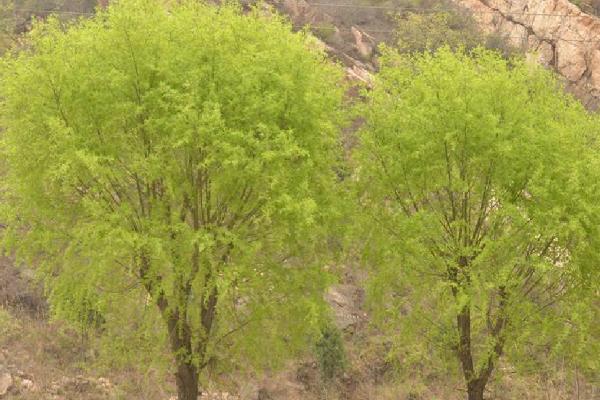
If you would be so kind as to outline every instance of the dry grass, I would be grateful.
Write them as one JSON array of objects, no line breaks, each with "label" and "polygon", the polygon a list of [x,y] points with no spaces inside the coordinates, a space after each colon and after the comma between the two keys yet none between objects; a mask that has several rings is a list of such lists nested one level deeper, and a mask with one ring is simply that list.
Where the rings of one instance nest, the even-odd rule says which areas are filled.
[{"label": "dry grass", "polygon": [[[173,396],[174,386],[171,375],[150,366],[116,368],[101,361],[80,334],[62,323],[49,321],[44,313],[35,310],[45,310],[45,303],[38,289],[32,289],[31,282],[25,275],[5,263],[0,268],[0,297],[5,305],[0,307],[0,368],[8,369],[15,377],[17,384],[24,379],[34,382],[33,390],[13,390],[8,398],[26,400],[93,400],[98,399],[165,400]],[[462,381],[456,372],[432,371],[424,368],[407,371],[398,378],[392,365],[386,361],[385,338],[369,327],[366,318],[347,329],[345,335],[347,362],[345,373],[332,383],[326,384],[322,381],[315,360],[308,358],[290,363],[283,371],[249,379],[233,374],[226,377],[230,391],[236,387],[242,400],[256,400],[260,390],[272,400],[457,400],[465,398]],[[498,400],[600,400],[600,379],[593,383],[561,365],[546,368],[551,373],[520,376],[510,365],[502,364],[502,378],[490,383],[487,398]],[[362,309],[362,296],[356,295],[349,300],[351,314],[365,315]],[[361,286],[359,282],[349,278],[348,284]],[[216,391],[224,389],[216,385],[212,388]]]},{"label": "dry grass", "polygon": [[[34,318],[25,314],[17,315],[0,306],[0,365],[6,366],[17,379],[31,379],[35,385],[34,391],[11,392],[10,399],[33,400],[93,400],[97,399],[168,400],[173,392],[173,382],[160,371],[150,369],[146,371],[137,368],[114,370],[97,368],[89,349],[75,331],[66,328],[64,324]],[[243,400],[255,400],[259,389],[264,388],[272,400],[455,400],[466,398],[460,378],[453,375],[424,370],[414,371],[402,379],[394,378],[391,367],[384,360],[385,351],[377,335],[365,327],[346,336],[348,364],[345,374],[332,384],[323,384],[316,363],[310,359],[290,364],[283,372],[271,374],[249,381],[236,382]],[[509,365],[502,365],[503,378],[489,384],[488,398],[499,400],[527,399],[532,400],[600,400],[600,387],[584,380],[581,376],[558,365],[551,375],[519,376]],[[102,378],[107,378],[110,384],[105,387]]]},{"label": "dry grass", "polygon": [[[0,306],[0,365],[13,375],[16,383],[7,398],[18,400],[102,400],[106,399],[149,400],[167,400],[173,392],[173,385],[160,371],[132,369],[108,370],[95,362],[93,353],[78,333],[59,322],[51,322],[47,320],[33,318],[25,314],[16,316],[13,311]],[[32,390],[24,390],[19,383],[23,379],[31,380],[35,384]]]}]

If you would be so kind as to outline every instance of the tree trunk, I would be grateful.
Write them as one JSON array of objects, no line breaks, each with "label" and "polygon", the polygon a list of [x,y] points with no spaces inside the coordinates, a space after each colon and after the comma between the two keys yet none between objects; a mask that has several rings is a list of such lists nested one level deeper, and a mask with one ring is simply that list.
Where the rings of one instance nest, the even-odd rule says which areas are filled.
[{"label": "tree trunk", "polygon": [[469,305],[465,305],[458,314],[456,318],[459,337],[457,348],[458,357],[463,371],[464,378],[467,383],[472,381],[475,377],[474,365],[471,344],[471,318]]},{"label": "tree trunk", "polygon": [[[155,294],[155,281],[148,278],[148,273],[150,266],[149,258],[143,252],[140,256],[140,276],[148,294],[156,297],[156,304],[165,323],[167,328],[169,341],[171,350],[174,357],[177,370],[175,374],[178,400],[198,400],[199,388],[198,390],[200,368],[192,362],[193,352],[191,327],[188,322],[187,315],[187,307],[171,309],[163,290]],[[185,294],[186,286],[184,286],[181,293]]]},{"label": "tree trunk", "polygon": [[479,379],[477,379],[469,382],[467,386],[468,386],[468,400],[483,400],[485,386],[485,382]]},{"label": "tree trunk", "polygon": [[[199,368],[193,363],[192,358],[193,354],[191,328],[188,324],[185,317],[185,311],[175,310],[170,315],[166,309],[163,315],[166,316],[171,350],[174,356],[177,370],[175,374],[178,396],[178,400],[197,400],[198,396]],[[184,318],[180,318],[183,313]]]},{"label": "tree trunk", "polygon": [[199,391],[198,387],[199,375],[197,367],[189,363],[178,362],[176,376],[176,383],[178,396],[178,400],[197,400],[198,398]]},{"label": "tree trunk", "polygon": [[[193,354],[191,340],[191,330],[187,322],[178,322],[179,312],[174,312],[168,320],[169,334],[171,349],[174,355],[177,369],[176,374],[176,383],[178,395],[178,400],[197,400],[198,396],[198,390],[199,372],[198,367],[191,360]],[[179,323],[183,325],[180,329],[178,325]]]},{"label": "tree trunk", "polygon": [[484,400],[484,390],[491,376],[497,361],[502,356],[505,340],[504,330],[508,322],[505,311],[507,300],[507,293],[504,286],[500,286],[499,291],[500,298],[499,311],[495,323],[492,324],[490,333],[495,342],[492,352],[487,355],[486,363],[479,369],[475,372],[471,343],[471,318],[469,306],[464,306],[457,316],[457,325],[459,336],[459,340],[457,348],[466,384],[467,384],[468,400]]}]

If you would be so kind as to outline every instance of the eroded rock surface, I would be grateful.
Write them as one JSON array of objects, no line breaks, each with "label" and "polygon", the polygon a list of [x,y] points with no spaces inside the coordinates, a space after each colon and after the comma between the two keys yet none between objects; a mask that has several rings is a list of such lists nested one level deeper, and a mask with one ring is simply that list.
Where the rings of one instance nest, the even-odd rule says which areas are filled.
[{"label": "eroded rock surface", "polygon": [[340,284],[331,286],[324,297],[332,309],[335,322],[338,328],[342,330],[351,332],[361,325],[366,324],[367,316],[362,308],[363,304],[363,292],[361,288],[353,284]]},{"label": "eroded rock surface", "polygon": [[501,34],[507,38],[512,45],[524,48],[531,57],[536,57],[538,61],[544,65],[552,67],[565,79],[568,89],[574,94],[589,108],[596,109],[600,106],[600,19],[582,12],[579,8],[567,0],[452,0],[457,4],[473,12],[474,17],[485,32]]},{"label": "eroded rock surface", "polygon": [[0,398],[4,397],[6,395],[13,385],[13,379],[12,375],[6,372],[2,372],[4,373],[0,373]]}]

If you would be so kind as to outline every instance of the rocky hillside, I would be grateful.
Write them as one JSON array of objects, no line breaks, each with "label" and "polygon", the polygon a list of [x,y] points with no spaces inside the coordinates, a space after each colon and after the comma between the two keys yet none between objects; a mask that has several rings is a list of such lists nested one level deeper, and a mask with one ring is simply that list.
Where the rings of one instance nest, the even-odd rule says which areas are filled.
[{"label": "rocky hillside", "polygon": [[[590,109],[597,109],[600,104],[600,18],[584,12],[569,0],[451,0],[452,3],[471,14],[483,32],[504,38],[510,45],[523,50],[542,64],[554,68],[565,80],[569,89]],[[404,3],[385,1],[370,5],[363,2],[334,0],[325,2],[298,0],[273,0],[272,4],[280,11],[289,16],[296,26],[310,25],[315,33],[325,41],[334,55],[348,66],[349,76],[368,82],[368,73],[376,69],[376,48],[378,43],[394,41],[393,31],[397,23],[393,16],[399,12],[407,9]],[[429,12],[436,2],[422,2],[422,8],[416,8],[415,12]]]},{"label": "rocky hillside", "polygon": [[543,64],[553,67],[566,81],[570,90],[591,109],[597,109],[600,104],[600,19],[582,12],[577,6],[567,0],[453,0],[458,4],[470,10],[482,29],[488,32],[501,32],[515,45],[522,46]]},{"label": "rocky hillside", "polygon": [[[377,45],[382,42],[391,42],[395,41],[396,15],[410,12],[430,14],[433,8],[445,9],[453,5],[471,15],[483,32],[502,37],[515,47],[523,50],[541,63],[555,69],[565,80],[569,89],[590,109],[597,109],[600,105],[600,18],[591,14],[596,9],[593,1],[545,0],[423,0],[419,1],[397,0],[380,0],[376,2],[357,0],[266,0],[268,4],[289,17],[298,30],[308,25],[325,42],[330,53],[346,65],[349,77],[368,83],[372,72],[377,69]],[[74,0],[47,2],[41,0],[15,1],[12,7],[18,10],[17,30],[22,31],[28,24],[29,18],[47,16],[50,10],[58,10],[64,18],[80,15],[90,11],[95,0]],[[256,0],[242,0],[247,6],[254,4]],[[104,5],[105,1],[96,1],[99,5]]]}]

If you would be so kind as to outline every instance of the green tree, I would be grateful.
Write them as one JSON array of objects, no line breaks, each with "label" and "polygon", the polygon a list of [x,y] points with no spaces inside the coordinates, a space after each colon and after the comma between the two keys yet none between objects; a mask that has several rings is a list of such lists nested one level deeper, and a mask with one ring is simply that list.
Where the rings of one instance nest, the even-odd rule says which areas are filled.
[{"label": "green tree", "polygon": [[[371,301],[379,324],[393,334],[395,354],[409,360],[412,355],[421,365],[432,353],[436,363],[448,359],[449,365],[459,365],[470,400],[482,400],[486,386],[502,355],[514,362],[531,358],[526,351],[548,346],[569,356],[574,349],[598,349],[598,337],[590,336],[598,292],[599,216],[599,161],[591,147],[595,142],[593,121],[578,103],[564,93],[551,73],[519,60],[507,61],[495,53],[479,49],[469,54],[444,48],[436,52],[407,57],[388,50],[382,59],[382,69],[369,96],[365,127],[361,132],[356,177],[360,190],[360,200],[367,222],[361,224],[361,237],[374,272],[370,288]],[[577,351],[590,373],[598,373],[598,362]]]},{"label": "green tree", "polygon": [[121,312],[132,316],[130,304],[154,303],[175,360],[179,400],[197,400],[200,374],[218,361],[248,363],[252,361],[274,363],[278,353],[288,355],[309,345],[309,334],[317,335],[322,304],[322,292],[329,278],[320,269],[319,251],[328,244],[322,239],[335,214],[335,169],[338,147],[339,107],[343,92],[340,69],[330,64],[316,41],[308,33],[292,33],[289,25],[276,16],[256,12],[244,16],[235,7],[214,7],[188,2],[166,8],[153,0],[121,1],[93,18],[65,28],[56,18],[33,28],[27,49],[3,60],[1,94],[2,150],[8,172],[3,187],[7,244],[28,260],[36,263],[48,283],[54,312],[80,323],[109,321]]}]

